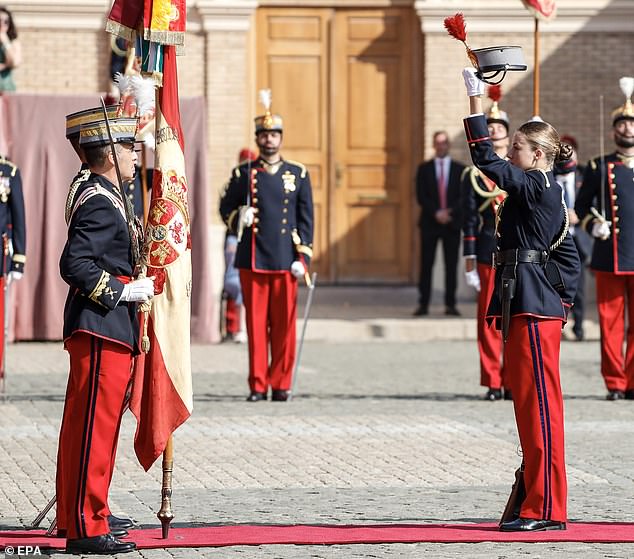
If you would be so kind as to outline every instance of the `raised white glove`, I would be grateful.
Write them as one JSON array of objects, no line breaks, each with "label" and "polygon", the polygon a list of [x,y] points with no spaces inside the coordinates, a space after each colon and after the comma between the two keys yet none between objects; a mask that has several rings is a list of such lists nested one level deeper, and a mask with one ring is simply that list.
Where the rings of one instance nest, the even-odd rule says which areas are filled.
[{"label": "raised white glove", "polygon": [[240,210],[240,221],[244,226],[249,227],[254,223],[255,216],[255,212],[253,207],[247,206],[243,206]]},{"label": "raised white glove", "polygon": [[119,302],[125,301],[126,302],[146,302],[154,297],[154,277],[145,277],[134,280],[129,283],[124,285],[123,291]]},{"label": "raised white glove", "polygon": [[10,271],[7,275],[7,286],[11,284],[14,280],[15,281],[22,279],[23,273],[18,271],[12,270],[14,271]]},{"label": "raised white glove", "polygon": [[479,96],[484,95],[484,83],[476,75],[476,69],[472,67],[468,67],[463,69],[462,73],[466,88],[468,97]]},{"label": "raised white glove", "polygon": [[292,264],[290,269],[291,273],[295,278],[300,279],[304,277],[306,269],[305,268],[304,264],[300,261],[296,260]]},{"label": "raised white glove", "polygon": [[480,278],[477,270],[465,271],[465,277],[467,285],[473,287],[476,291],[480,292],[481,288]]},{"label": "raised white glove", "polygon": [[592,236],[601,240],[606,240],[609,238],[611,231],[611,225],[609,221],[594,221],[592,228]]}]

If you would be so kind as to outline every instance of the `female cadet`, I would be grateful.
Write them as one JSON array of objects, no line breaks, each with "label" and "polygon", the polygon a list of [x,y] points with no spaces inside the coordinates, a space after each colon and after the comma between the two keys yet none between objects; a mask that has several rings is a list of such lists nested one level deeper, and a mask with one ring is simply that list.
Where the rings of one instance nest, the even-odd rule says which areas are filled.
[{"label": "female cadet", "polygon": [[483,85],[472,68],[462,71],[470,101],[471,115],[463,121],[474,165],[508,194],[497,214],[496,286],[486,317],[501,326],[505,345],[506,366],[513,397],[517,428],[523,453],[525,496],[517,517],[501,524],[501,531],[529,531],[565,529],[567,492],[564,452],[563,401],[559,376],[559,359],[561,331],[573,299],[580,268],[578,254],[570,237],[561,187],[556,182],[551,170],[555,161],[569,159],[572,147],[561,143],[557,131],[548,123],[535,121],[524,123],[514,135],[506,161],[495,154],[482,110]]}]

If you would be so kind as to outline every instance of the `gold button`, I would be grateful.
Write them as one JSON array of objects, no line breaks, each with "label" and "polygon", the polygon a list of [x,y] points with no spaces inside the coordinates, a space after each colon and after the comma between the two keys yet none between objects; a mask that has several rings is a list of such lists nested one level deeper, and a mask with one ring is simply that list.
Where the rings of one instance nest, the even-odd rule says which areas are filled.
[{"label": "gold button", "polygon": [[286,207],[282,209],[283,213],[287,213],[288,211],[288,207],[287,209]]},{"label": "gold button", "polygon": [[282,220],[282,224],[286,224],[287,223],[287,219],[285,218],[283,219]]},{"label": "gold button", "polygon": [[614,230],[617,235],[620,231],[620,230],[619,228],[615,228],[615,230]]},{"label": "gold button", "polygon": [[474,148],[472,147],[475,147],[475,143],[471,143],[470,146],[470,147]]},{"label": "gold button", "polygon": [[615,179],[615,174],[610,174],[610,178],[613,179]]},{"label": "gold button", "polygon": [[614,211],[618,211],[619,207],[618,205],[614,205],[613,207]]},{"label": "gold button", "polygon": [[615,202],[616,201],[618,197],[615,193],[614,195],[613,193],[612,198]]},{"label": "gold button", "polygon": [[257,208],[253,208],[253,211],[256,215],[259,211],[259,208],[255,207]]},{"label": "gold button", "polygon": [[282,234],[285,234],[286,232],[286,228],[282,228],[281,231]]},{"label": "gold button", "polygon": [[253,188],[253,192],[254,194],[257,193],[258,189],[257,191],[257,188]]},{"label": "gold button", "polygon": [[257,184],[258,180],[257,182],[257,178],[253,178],[252,181],[253,184]]},{"label": "gold button", "polygon": [[255,217],[254,220],[255,223],[259,223],[259,221],[260,221],[258,217]]},{"label": "gold button", "polygon": [[252,201],[253,201],[254,204],[257,204],[258,200],[257,196],[256,198],[255,196]]},{"label": "gold button", "polygon": [[288,204],[289,202],[289,201],[286,197],[284,200],[284,204]]},{"label": "gold button", "polygon": [[258,233],[259,229],[256,227],[253,228],[253,233],[256,234],[254,233]]},{"label": "gold button", "polygon": [[614,216],[613,220],[615,223],[619,221],[619,217],[618,216]]},{"label": "gold button", "polygon": [[134,183],[130,183],[129,188],[129,190],[133,190],[135,189],[135,185]]}]

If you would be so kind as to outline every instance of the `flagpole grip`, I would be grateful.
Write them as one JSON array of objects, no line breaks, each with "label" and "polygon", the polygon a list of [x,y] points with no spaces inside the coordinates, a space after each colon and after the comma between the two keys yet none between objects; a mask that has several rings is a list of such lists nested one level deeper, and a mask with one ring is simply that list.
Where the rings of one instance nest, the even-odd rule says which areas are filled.
[{"label": "flagpole grip", "polygon": [[170,435],[163,453],[162,469],[163,473],[162,484],[162,499],[161,508],[157,514],[157,516],[161,523],[162,533],[162,539],[168,539],[170,524],[174,517],[171,506],[172,486],[173,456],[173,436]]}]

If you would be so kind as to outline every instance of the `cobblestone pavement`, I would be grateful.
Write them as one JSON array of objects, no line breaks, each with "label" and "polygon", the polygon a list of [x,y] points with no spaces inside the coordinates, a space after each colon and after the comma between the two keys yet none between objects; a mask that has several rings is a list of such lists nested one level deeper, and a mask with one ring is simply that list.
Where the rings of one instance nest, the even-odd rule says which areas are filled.
[{"label": "cobblestone pavement", "polygon": [[[174,525],[319,523],[336,525],[365,523],[478,522],[497,520],[504,505],[519,460],[511,402],[482,402],[483,389],[478,386],[477,357],[474,341],[394,342],[306,342],[295,398],[291,403],[246,403],[246,346],[229,344],[192,347],[195,396],[195,415],[175,433]],[[607,402],[599,370],[598,342],[564,342],[562,349],[562,380],[566,397],[567,448],[569,483],[569,514],[571,521],[634,521],[634,401]],[[9,346],[7,395],[0,408],[0,530],[28,525],[53,494],[56,445],[66,380],[67,358],[59,343],[22,343]],[[195,558],[436,558],[462,557],[471,558],[628,558],[634,556],[634,546],[621,544],[480,544],[389,544],[325,546],[242,546],[230,548],[147,550],[126,555],[132,559]],[[145,473],[136,461],[132,449],[133,417],[125,415],[110,502],[114,512],[130,515],[142,526],[155,526],[160,497],[159,466]]]}]

